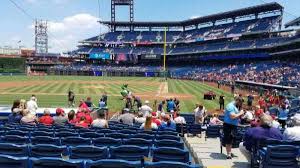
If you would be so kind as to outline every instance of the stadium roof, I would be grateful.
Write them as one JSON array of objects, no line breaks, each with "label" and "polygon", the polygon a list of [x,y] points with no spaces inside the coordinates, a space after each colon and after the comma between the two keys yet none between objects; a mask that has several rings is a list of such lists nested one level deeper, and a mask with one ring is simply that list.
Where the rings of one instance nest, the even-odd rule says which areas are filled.
[{"label": "stadium roof", "polygon": [[100,21],[100,23],[105,24],[110,26],[127,27],[131,26],[136,27],[177,27],[194,25],[204,23],[232,18],[247,16],[255,14],[266,13],[276,11],[281,11],[283,10],[283,6],[276,2],[271,2],[273,3],[268,3],[260,5],[244,8],[216,14],[209,15],[192,19],[184,20],[185,21],[157,22],[118,22],[104,21]]},{"label": "stadium roof", "polygon": [[297,18],[285,24],[286,29],[287,28],[293,26],[300,26],[300,17]]}]

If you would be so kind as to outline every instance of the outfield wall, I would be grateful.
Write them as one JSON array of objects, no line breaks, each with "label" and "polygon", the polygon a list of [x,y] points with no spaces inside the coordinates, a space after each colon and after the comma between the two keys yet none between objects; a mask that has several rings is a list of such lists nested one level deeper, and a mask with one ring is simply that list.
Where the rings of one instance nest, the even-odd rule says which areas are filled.
[{"label": "outfield wall", "polygon": [[49,74],[51,75],[64,76],[109,76],[114,77],[112,76],[123,77],[164,77],[164,72],[155,72],[151,71],[147,72],[142,72],[124,71],[89,71],[79,70],[75,70],[69,71],[71,70],[51,70]]},{"label": "outfield wall", "polygon": [[11,74],[9,73],[14,73],[18,74],[18,73],[22,74],[25,73],[25,61],[27,61],[23,58],[0,58],[0,73],[7,74],[5,73]]}]

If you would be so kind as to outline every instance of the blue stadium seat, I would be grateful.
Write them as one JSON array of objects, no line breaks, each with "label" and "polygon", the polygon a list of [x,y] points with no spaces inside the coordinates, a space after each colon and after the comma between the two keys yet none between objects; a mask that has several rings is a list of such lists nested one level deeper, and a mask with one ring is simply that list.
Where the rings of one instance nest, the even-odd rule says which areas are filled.
[{"label": "blue stadium seat", "polygon": [[154,146],[158,148],[159,147],[172,147],[182,149],[184,149],[184,143],[182,142],[177,141],[173,140],[155,140],[154,142]]},{"label": "blue stadium seat", "polygon": [[153,152],[153,162],[165,161],[180,162],[186,163],[190,162],[189,153],[187,150],[177,149],[179,148],[164,147],[160,147],[162,148],[154,148],[152,152]]},{"label": "blue stadium seat", "polygon": [[93,138],[92,140],[92,144],[96,146],[120,146],[122,144],[122,140],[120,139],[116,139],[108,137],[102,137],[100,138]]},{"label": "blue stadium seat", "polygon": [[61,145],[61,143],[59,138],[55,138],[47,136],[34,136],[36,137],[31,137],[31,144],[35,145],[40,144],[48,144],[57,145]]},{"label": "blue stadium seat", "polygon": [[140,138],[148,140],[153,140],[154,139],[154,135],[142,133],[138,133],[134,135],[132,135],[132,138]]},{"label": "blue stadium seat", "polygon": [[29,146],[29,156],[32,157],[57,157],[59,158],[63,155],[61,154],[69,153],[67,147],[65,146],[58,146],[49,144],[47,145],[43,144],[41,145],[35,145]]},{"label": "blue stadium seat", "polygon": [[178,136],[168,135],[158,135],[158,137],[157,135],[155,139],[158,140],[172,140],[179,141],[182,139]]},{"label": "blue stadium seat", "polygon": [[30,158],[30,162],[31,168],[66,168],[84,168],[84,162],[80,160],[64,160],[60,158],[42,157],[44,158]]},{"label": "blue stadium seat", "polygon": [[28,156],[28,146],[26,145],[18,145],[11,143],[0,143],[0,154],[7,155],[15,156],[19,157],[23,157]]},{"label": "blue stadium seat", "polygon": [[61,138],[61,144],[64,145],[70,146],[85,145],[91,145],[91,140],[90,138],[74,137],[64,137],[66,138]]},{"label": "blue stadium seat", "polygon": [[188,127],[187,130],[188,135],[191,134],[194,136],[197,136],[197,134],[200,135],[201,138],[202,129],[202,125],[200,124],[193,124],[186,126]]},{"label": "blue stadium seat", "polygon": [[136,130],[132,130],[131,128],[129,129],[123,129],[119,131],[119,133],[126,134],[135,134],[138,132]]},{"label": "blue stadium seat", "polygon": [[84,133],[80,133],[80,137],[87,138],[95,138],[104,137],[104,134],[99,133],[95,132],[82,132]]},{"label": "blue stadium seat", "polygon": [[137,132],[139,133],[137,134],[141,134],[142,133],[143,134],[156,135],[157,131],[158,130],[153,131],[149,131],[141,130]]},{"label": "blue stadium seat", "polygon": [[64,132],[56,132],[55,135],[57,137],[77,137],[80,135],[77,133],[70,132],[66,132],[62,131]]},{"label": "blue stadium seat", "polygon": [[49,132],[50,133],[54,131],[54,129],[49,127],[50,128],[46,127],[45,128],[43,127],[39,127],[41,128],[37,128],[36,131],[37,131]]},{"label": "blue stadium seat", "polygon": [[141,168],[141,162],[139,161],[127,161],[123,160],[107,159],[103,159],[105,160],[93,161],[87,161],[86,164],[86,168]]},{"label": "blue stadium seat", "polygon": [[7,131],[6,134],[7,135],[11,135],[24,136],[28,136],[29,135],[28,131],[13,130],[9,130],[11,131]]},{"label": "blue stadium seat", "polygon": [[261,167],[266,168],[280,167],[299,168],[298,161],[297,163],[297,158],[299,155],[299,146],[285,145],[279,145],[277,146],[268,146],[266,150],[260,150],[260,158],[262,158],[261,163]]},{"label": "blue stadium seat", "polygon": [[125,139],[130,137],[131,136],[127,134],[117,133],[108,133],[110,134],[105,134],[105,137],[109,137],[117,139]]},{"label": "blue stadium seat", "polygon": [[123,146],[115,147],[111,147],[110,150],[110,158],[113,159],[121,159],[131,161],[136,161],[140,160],[146,156],[147,158],[149,154],[149,148],[147,147],[141,147],[129,145],[121,145]]},{"label": "blue stadium seat", "polygon": [[16,157],[8,155],[0,155],[0,168],[27,168],[29,167],[28,162],[28,157]]},{"label": "blue stadium seat", "polygon": [[206,130],[205,140],[208,138],[216,138],[220,136],[220,130],[221,126],[208,126]]},{"label": "blue stadium seat", "polygon": [[179,162],[171,162],[167,161],[164,161],[160,162],[147,162],[145,163],[145,167],[143,168],[200,168],[200,166],[198,165],[191,165]]},{"label": "blue stadium seat", "polygon": [[45,136],[54,137],[54,133],[50,131],[45,132],[47,131],[33,131],[33,133],[32,131],[30,135],[31,137],[40,136]]},{"label": "blue stadium seat", "polygon": [[110,129],[105,129],[97,128],[93,128],[95,129],[97,133],[103,133],[104,134],[113,133],[114,131]]},{"label": "blue stadium seat", "polygon": [[124,145],[133,145],[142,147],[147,146],[149,147],[152,146],[152,140],[148,140],[140,138],[132,138],[128,139],[124,139],[123,142]]},{"label": "blue stadium seat", "polygon": [[1,142],[6,143],[22,144],[26,144],[30,142],[29,137],[25,137],[14,135],[8,135],[1,137]]},{"label": "blue stadium seat", "polygon": [[72,147],[70,149],[70,158],[73,159],[83,159],[96,160],[107,159],[108,157],[108,148],[106,147],[100,147],[92,146],[80,145],[82,146]]},{"label": "blue stadium seat", "polygon": [[178,133],[175,131],[157,131],[157,135],[167,135],[178,136]]}]

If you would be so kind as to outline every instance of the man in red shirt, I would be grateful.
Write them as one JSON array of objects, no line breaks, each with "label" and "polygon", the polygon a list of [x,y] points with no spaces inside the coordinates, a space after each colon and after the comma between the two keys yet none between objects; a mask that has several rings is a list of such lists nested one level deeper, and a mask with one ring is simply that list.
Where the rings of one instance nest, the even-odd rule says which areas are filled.
[{"label": "man in red shirt", "polygon": [[91,124],[93,120],[91,116],[90,115],[89,110],[85,108],[81,108],[76,115],[77,121],[80,121],[81,117],[85,117],[85,122],[90,125]]},{"label": "man in red shirt", "polygon": [[39,122],[45,125],[52,125],[54,122],[53,118],[50,116],[50,110],[49,109],[45,109],[44,111],[44,115],[43,116],[39,118]]},{"label": "man in red shirt", "polygon": [[161,121],[158,119],[157,114],[156,112],[152,112],[152,121],[154,124],[155,122],[158,127],[161,125]]}]

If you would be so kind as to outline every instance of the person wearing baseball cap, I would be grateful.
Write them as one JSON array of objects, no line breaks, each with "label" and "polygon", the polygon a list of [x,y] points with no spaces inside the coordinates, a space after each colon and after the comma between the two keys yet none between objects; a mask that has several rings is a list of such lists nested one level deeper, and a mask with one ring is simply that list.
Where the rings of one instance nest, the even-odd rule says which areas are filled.
[{"label": "person wearing baseball cap", "polygon": [[54,123],[54,125],[65,125],[68,121],[69,120],[65,117],[65,113],[63,109],[61,108],[57,108],[56,111],[56,116],[53,117]]},{"label": "person wearing baseball cap", "polygon": [[300,114],[299,113],[295,114],[292,118],[291,116],[291,122],[292,120],[293,127],[286,128],[283,134],[284,135],[284,139],[286,140],[295,141],[300,141]]}]

